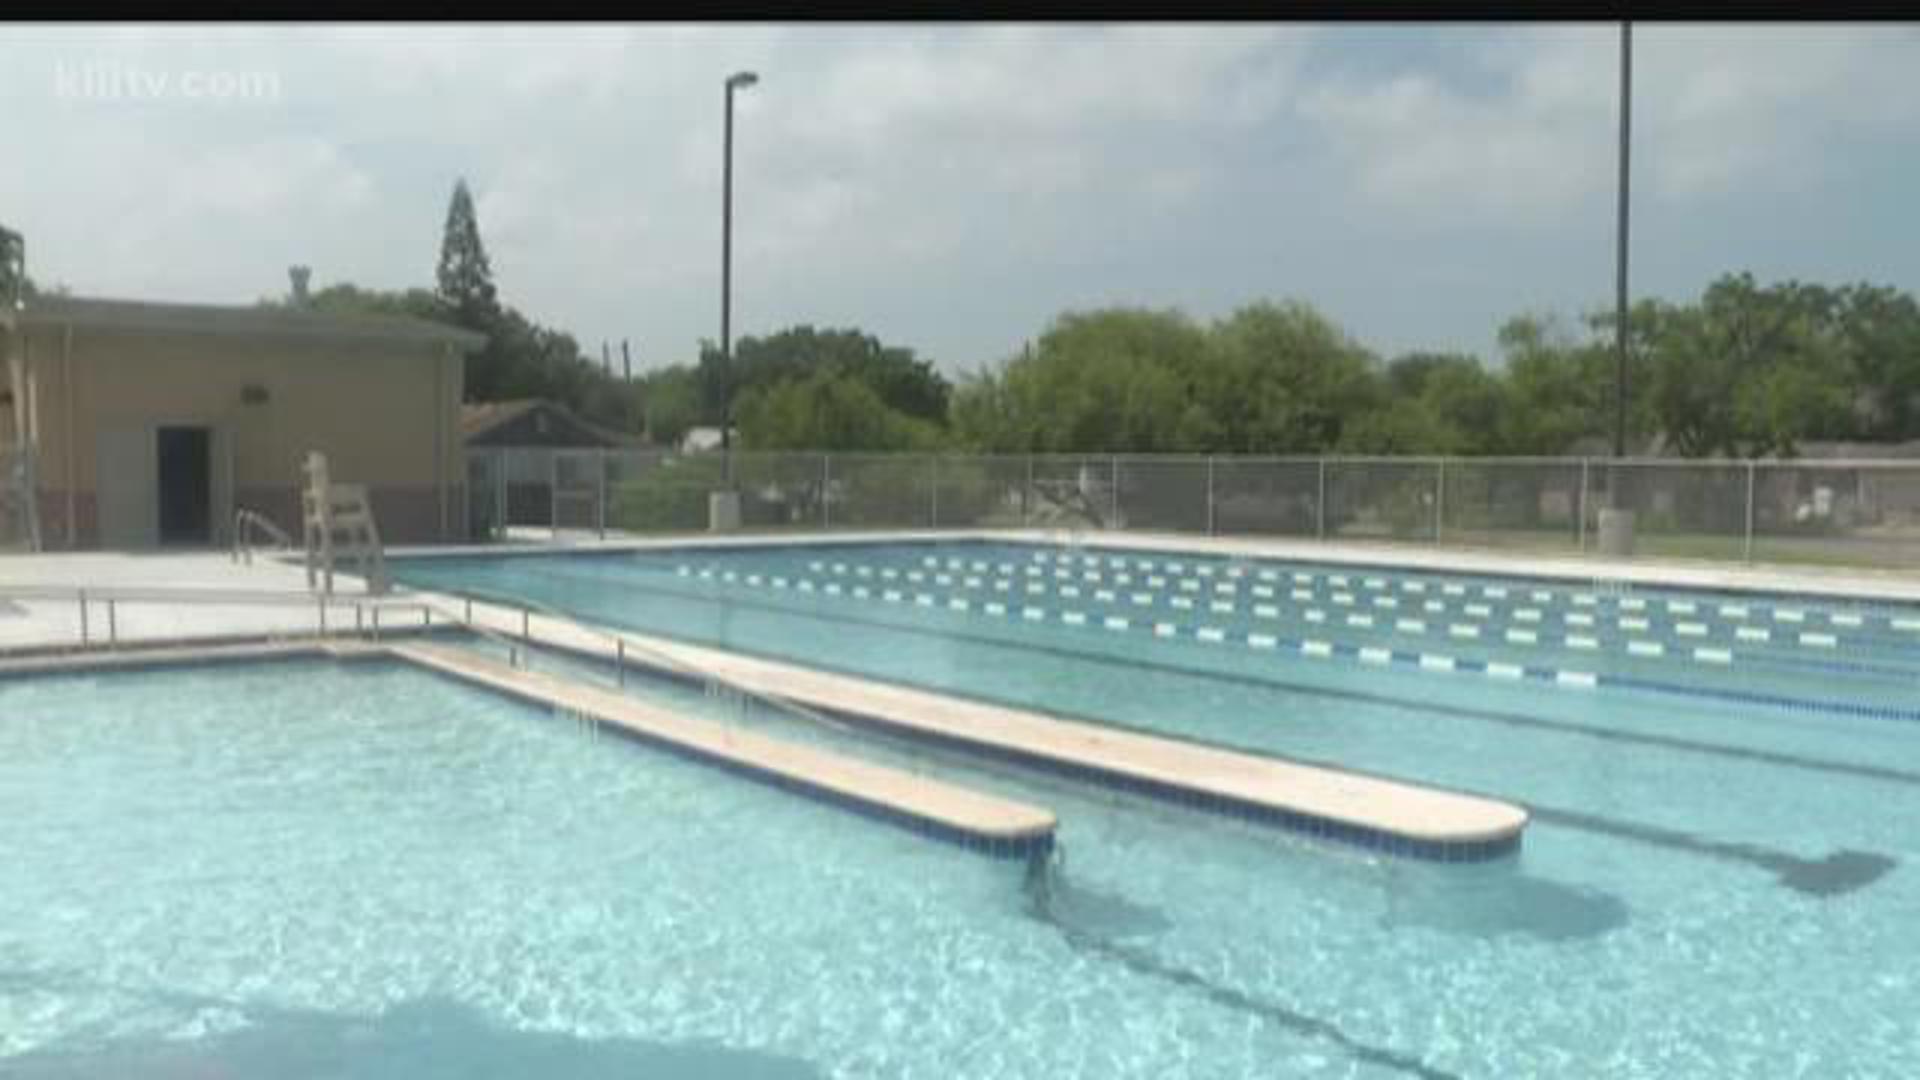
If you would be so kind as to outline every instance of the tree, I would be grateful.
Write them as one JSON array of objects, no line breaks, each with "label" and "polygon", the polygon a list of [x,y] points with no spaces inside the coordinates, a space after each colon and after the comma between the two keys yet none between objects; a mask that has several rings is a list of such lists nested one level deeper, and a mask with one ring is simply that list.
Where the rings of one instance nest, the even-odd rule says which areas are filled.
[{"label": "tree", "polygon": [[897,451],[933,449],[939,442],[939,429],[930,422],[889,407],[871,387],[853,376],[829,370],[820,370],[802,379],[789,379],[749,390],[741,399],[736,410],[742,446],[748,450]]},{"label": "tree", "polygon": [[974,449],[1003,452],[1041,451],[1086,452],[1110,450],[1144,452],[1170,451],[1200,447],[1213,436],[1210,421],[1198,398],[1201,368],[1206,363],[1206,332],[1178,311],[1111,308],[1086,312],[1069,312],[1057,318],[1036,344],[992,371],[974,374],[955,395],[954,411],[961,441]]},{"label": "tree", "polygon": [[1577,439],[1606,431],[1604,406],[1611,386],[1610,361],[1567,337],[1551,319],[1522,315],[1509,320],[1499,331],[1499,343],[1505,355],[1506,375],[1511,403],[1501,424],[1498,444],[1505,453],[1555,455],[1566,453]]},{"label": "tree", "polygon": [[702,422],[704,417],[698,373],[695,368],[684,363],[667,366],[645,374],[638,380],[636,388],[637,406],[641,415],[641,430],[651,442],[668,445],[678,445],[688,430]]},{"label": "tree", "polygon": [[1262,301],[1239,309],[1210,331],[1217,362],[1211,365],[1204,395],[1209,412],[1221,424],[1216,449],[1237,453],[1283,453],[1323,451],[1339,443],[1348,421],[1387,402],[1387,387],[1378,374],[1378,360],[1312,307],[1296,301],[1278,304]]},{"label": "tree", "polygon": [[19,233],[0,224],[0,301],[10,305],[17,300],[33,294],[32,282],[26,276],[24,264],[24,237]]},{"label": "tree", "polygon": [[729,394],[736,403],[750,390],[802,379],[824,372],[848,378],[867,387],[889,409],[939,426],[946,423],[950,386],[929,361],[916,356],[912,348],[886,345],[874,336],[854,328],[820,330],[803,324],[763,337],[745,337],[735,343],[731,363],[724,365],[718,349],[712,342],[702,342],[699,373],[706,414],[711,423],[719,423],[723,395]]},{"label": "tree", "polygon": [[491,266],[482,241],[472,197],[465,180],[461,178],[456,183],[447,212],[437,272],[438,293],[461,325],[484,332],[499,312]]}]

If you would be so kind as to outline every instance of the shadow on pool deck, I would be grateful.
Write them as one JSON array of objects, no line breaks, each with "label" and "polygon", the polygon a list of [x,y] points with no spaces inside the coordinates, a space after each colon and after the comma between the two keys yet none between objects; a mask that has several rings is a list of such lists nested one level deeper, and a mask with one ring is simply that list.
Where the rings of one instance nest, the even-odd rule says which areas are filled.
[{"label": "shadow on pool deck", "polygon": [[0,1071],[13,1080],[106,1080],[128,1076],[149,1080],[336,1080],[517,1080],[536,1077],[557,1080],[630,1080],[637,1077],[730,1080],[815,1080],[825,1073],[798,1058],[700,1043],[658,1043],[627,1039],[583,1039],[559,1034],[516,1031],[491,1024],[475,1009],[444,999],[420,999],[370,1017],[287,1010],[245,1010],[250,1027],[190,1041],[150,1037],[97,1043],[75,1041],[6,1061]]}]

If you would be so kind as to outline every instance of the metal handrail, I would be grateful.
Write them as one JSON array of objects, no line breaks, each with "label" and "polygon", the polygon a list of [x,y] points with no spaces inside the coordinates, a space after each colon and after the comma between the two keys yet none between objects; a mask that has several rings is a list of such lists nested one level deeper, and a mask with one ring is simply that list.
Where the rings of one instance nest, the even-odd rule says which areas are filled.
[{"label": "metal handrail", "polygon": [[[378,638],[382,630],[381,611],[418,611],[422,627],[431,629],[435,606],[422,600],[328,597],[295,590],[231,589],[171,586],[126,586],[16,585],[0,584],[0,599],[12,600],[72,602],[78,604],[79,638],[77,649],[119,648],[118,609],[124,604],[240,604],[313,608],[316,612],[314,630],[318,638],[348,634]],[[350,607],[354,612],[353,624],[330,629],[327,618],[329,608]],[[91,617],[94,605],[105,607],[106,634],[98,639],[93,635]],[[191,644],[195,637],[168,639],[164,644]],[[24,650],[0,645],[0,656]],[[39,646],[27,646],[24,651],[39,651]],[[278,635],[267,633],[260,636],[270,639]]]},{"label": "metal handrail", "polygon": [[[637,655],[645,665],[670,670],[684,677],[701,680],[710,687],[717,686],[780,712],[792,714],[843,734],[856,734],[854,729],[815,710],[783,696],[755,689],[710,669],[629,641],[626,637],[585,623],[559,608],[520,596],[496,593],[469,585],[458,589],[434,590],[465,601],[464,608],[459,618],[442,608],[442,615],[480,633],[482,629],[473,621],[472,606],[474,601],[520,611],[522,618],[521,641],[533,645],[530,615],[536,612],[604,643],[611,644],[617,682],[624,687],[626,662],[629,652]],[[482,636],[496,637],[497,631]]]},{"label": "metal handrail", "polygon": [[249,508],[242,507],[235,512],[231,561],[250,565],[252,560],[252,546],[248,541],[249,528],[263,533],[275,542],[281,550],[291,550],[293,546],[291,536],[262,514]]}]

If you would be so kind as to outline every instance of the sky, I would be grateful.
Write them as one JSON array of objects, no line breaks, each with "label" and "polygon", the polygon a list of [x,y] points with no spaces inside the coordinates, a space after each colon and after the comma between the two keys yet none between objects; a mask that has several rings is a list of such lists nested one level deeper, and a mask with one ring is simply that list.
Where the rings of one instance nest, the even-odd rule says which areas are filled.
[{"label": "sky", "polygon": [[[691,359],[719,330],[723,79],[743,68],[761,76],[735,103],[734,335],[804,324],[859,327],[960,374],[1011,356],[1061,312],[1115,304],[1179,308],[1207,320],[1259,299],[1308,301],[1378,353],[1462,349],[1495,361],[1497,327],[1521,312],[1573,317],[1612,304],[1619,28],[1592,24],[893,24],[397,25],[0,27],[0,221],[28,237],[30,274],[82,294],[239,304],[285,293],[289,264],[312,265],[315,286],[431,287],[448,197],[457,177],[469,180],[502,298],[535,319],[575,334],[588,354],[628,338],[640,369]],[[1632,292],[1684,300],[1726,271],[1836,283],[1864,280],[1920,292],[1920,26],[1910,24],[1659,25],[1634,27]]]}]

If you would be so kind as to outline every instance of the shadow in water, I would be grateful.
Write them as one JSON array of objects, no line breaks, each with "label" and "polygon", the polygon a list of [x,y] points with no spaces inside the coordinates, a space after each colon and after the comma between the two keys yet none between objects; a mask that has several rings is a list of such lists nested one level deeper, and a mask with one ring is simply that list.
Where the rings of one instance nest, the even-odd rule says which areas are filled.
[{"label": "shadow in water", "polygon": [[1170,929],[1173,924],[1160,909],[1135,902],[1123,896],[1099,891],[1075,883],[1062,874],[1055,873],[1046,883],[1046,903],[1050,921],[1090,934],[1119,939],[1152,936]]},{"label": "shadow in water", "polygon": [[[1082,920],[1104,916],[1137,934],[1165,929],[1172,924],[1150,908],[1076,888],[1057,864],[1041,859],[1029,864],[1025,888],[1027,916],[1054,928],[1075,951],[1121,965],[1133,974],[1203,997],[1214,1004],[1306,1036],[1329,1041],[1358,1062],[1426,1080],[1454,1080],[1452,1074],[1426,1064],[1418,1058],[1364,1042],[1347,1034],[1337,1023],[1291,1009],[1285,1005],[1224,984],[1137,944],[1121,940],[1121,934]],[[1070,898],[1078,892],[1080,908],[1074,909]],[[1141,913],[1149,913],[1154,921],[1143,922]]]},{"label": "shadow in water", "polygon": [[148,1038],[65,1044],[9,1060],[0,1071],[13,1080],[106,1080],[128,1076],[152,1080],[342,1080],[517,1080],[536,1077],[557,1080],[631,1080],[635,1078],[713,1078],[717,1080],[815,1080],[825,1074],[800,1059],[703,1043],[658,1043],[625,1039],[592,1040],[551,1033],[523,1032],[497,1026],[469,1007],[443,999],[421,999],[368,1018],[313,1012],[244,1009],[249,1027],[190,1041]]},{"label": "shadow in water", "polygon": [[1884,854],[1847,849],[1837,849],[1817,860],[1748,842],[1717,840],[1667,828],[1534,804],[1528,810],[1536,821],[1610,835],[1718,859],[1749,864],[1772,872],[1780,886],[1805,895],[1826,898],[1844,895],[1874,883],[1897,866],[1899,861]]},{"label": "shadow in water", "polygon": [[1385,926],[1419,926],[1464,937],[1491,938],[1513,933],[1553,943],[1595,938],[1625,926],[1631,920],[1628,905],[1615,894],[1529,875],[1515,864],[1493,864],[1475,867],[1410,866],[1399,868],[1389,886]]}]

